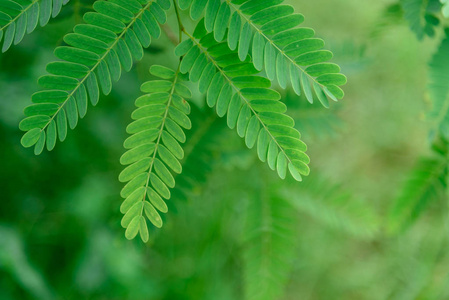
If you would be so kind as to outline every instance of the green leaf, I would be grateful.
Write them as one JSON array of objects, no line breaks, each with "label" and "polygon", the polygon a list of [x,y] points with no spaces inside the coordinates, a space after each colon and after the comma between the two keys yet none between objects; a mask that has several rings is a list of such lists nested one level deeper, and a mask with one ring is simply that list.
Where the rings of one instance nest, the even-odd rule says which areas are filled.
[{"label": "green leaf", "polygon": [[424,214],[427,207],[432,203],[439,202],[443,203],[446,199],[445,192],[447,188],[447,184],[446,179],[448,175],[448,167],[447,160],[442,157],[435,157],[433,158],[422,158],[415,164],[403,186],[399,195],[393,202],[389,212],[388,225],[388,231],[391,233],[398,233],[407,229],[412,225]]},{"label": "green leaf", "polygon": [[133,59],[137,61],[142,59],[144,52],[143,54],[143,49],[138,38],[132,29],[130,29],[126,32],[125,37],[125,41],[131,54],[133,58]]},{"label": "green leaf", "polygon": [[294,262],[298,253],[298,218],[297,213],[292,205],[287,201],[287,197],[280,197],[270,194],[268,189],[264,187],[259,187],[260,194],[267,197],[260,197],[254,196],[250,197],[249,204],[244,213],[246,217],[243,234],[242,259],[242,265],[244,280],[244,295],[245,299],[282,299],[284,288],[288,286],[291,273],[295,266]]},{"label": "green leaf", "polygon": [[144,206],[144,210],[147,217],[151,222],[153,225],[159,228],[161,228],[163,224],[162,220],[159,214],[149,202],[145,201]]},{"label": "green leaf", "polygon": [[435,31],[434,27],[440,23],[438,19],[434,16],[429,13],[428,9],[432,6],[432,2],[420,0],[400,0],[401,7],[404,13],[404,17],[409,23],[410,28],[416,35],[419,40],[423,39],[425,35],[431,36],[431,37],[435,35]]},{"label": "green leaf", "polygon": [[[294,122],[292,118],[284,114],[286,110],[285,104],[279,102],[281,95],[268,87],[272,84],[266,78],[255,76],[253,72],[243,76],[233,76],[240,70],[247,70],[254,69],[252,62],[248,60],[242,63],[236,56],[239,52],[231,50],[226,42],[220,43],[209,39],[209,35],[202,38],[198,43],[192,35],[193,49],[197,48],[217,70],[210,84],[202,84],[202,82],[207,82],[211,79],[202,79],[206,76],[211,77],[209,72],[202,75],[199,82],[203,90],[208,85],[207,92],[207,104],[212,107],[216,106],[217,115],[221,117],[228,113],[227,120],[229,128],[236,128],[238,135],[245,139],[246,144],[250,149],[256,145],[259,158],[263,161],[267,161],[271,169],[277,169],[281,178],[285,178],[289,163],[292,164],[290,172],[295,179],[301,179],[297,174],[308,175],[309,171],[307,165],[310,159],[304,153],[307,147],[300,139],[300,134],[294,128]],[[175,160],[166,156],[167,162]],[[280,62],[281,68],[288,68]],[[279,81],[287,81],[285,77]],[[190,68],[184,71],[191,72]],[[266,48],[271,46],[268,42]]]},{"label": "green leaf", "polygon": [[248,54],[251,42],[251,29],[249,24],[247,23],[246,22],[243,26],[240,36],[239,43],[238,52],[240,60],[243,61],[245,60]]},{"label": "green leaf", "polygon": [[217,41],[222,41],[225,35],[227,28],[227,23],[229,19],[231,14],[231,10],[226,2],[224,2],[220,7],[215,20],[214,27],[214,36]]},{"label": "green leaf", "polygon": [[56,118],[57,128],[59,139],[61,142],[64,141],[67,135],[67,118],[64,109],[61,109]]},{"label": "green leaf", "polygon": [[148,229],[145,218],[142,216],[140,216],[139,230],[140,232],[141,238],[144,243],[148,242],[149,238],[149,234]]},{"label": "green leaf", "polygon": [[232,50],[235,50],[238,44],[239,39],[241,30],[241,23],[242,23],[240,15],[236,12],[234,12],[231,19],[228,32],[228,40],[227,38],[229,48]]},{"label": "green leaf", "polygon": [[[94,106],[100,100],[100,87],[102,94],[108,95],[112,89],[112,81],[117,81],[121,74],[121,66],[126,71],[130,70],[134,61],[143,58],[143,47],[148,47],[151,42],[151,35],[156,36],[160,34],[160,28],[156,21],[164,24],[167,18],[164,9],[170,8],[170,4],[167,0],[156,2],[151,1],[121,0],[112,0],[108,1],[97,1],[92,5],[97,12],[88,12],[83,17],[88,24],[75,25],[74,32],[64,36],[63,41],[70,46],[56,47],[55,54],[61,61],[49,63],[46,70],[52,75],[45,75],[39,78],[38,82],[45,90],[32,95],[32,101],[37,104],[51,103],[59,104],[60,108],[49,111],[49,105],[39,107],[40,111],[34,111],[33,119],[25,119],[21,127],[29,130],[36,128],[47,129],[51,122],[44,123],[44,118],[49,117],[56,120],[59,139],[63,142],[67,133],[67,121],[70,128],[74,129],[78,122],[78,116],[84,117],[87,111],[87,97]],[[57,15],[65,2],[61,0],[40,0],[40,25],[46,24],[51,14]],[[26,29],[26,19],[19,17],[16,24],[12,22],[7,30],[3,47],[9,47],[16,31],[15,42],[19,42],[22,38]],[[10,0],[18,14],[22,12],[22,6]],[[40,153],[44,145],[37,143],[34,153]],[[34,23],[36,16],[26,16]],[[30,107],[26,112],[31,113],[36,107]],[[29,10],[30,13],[39,13],[39,10]],[[51,144],[47,149],[51,149],[55,146]]]},{"label": "green leaf", "polygon": [[45,146],[46,136],[45,131],[41,130],[39,138],[35,146],[34,150],[34,154],[37,155],[41,154]]},{"label": "green leaf", "polygon": [[169,190],[167,187],[156,174],[152,173],[150,176],[150,180],[151,184],[153,187],[157,192],[160,195],[164,198],[167,199],[169,199],[171,195]]},{"label": "green leaf", "polygon": [[211,32],[213,29],[215,24],[215,20],[219,9],[221,4],[219,0],[209,0],[208,3],[206,10],[204,21],[205,23],[205,27],[208,32]]},{"label": "green leaf", "polygon": [[325,94],[322,90],[318,83],[314,82],[313,83],[313,87],[317,96],[317,97],[323,106],[327,108],[329,107],[329,102]]},{"label": "green leaf", "polygon": [[192,0],[180,0],[178,1],[177,1],[180,8],[180,9],[184,10],[188,8],[188,6],[189,8],[192,2]]},{"label": "green leaf", "polygon": [[119,181],[121,182],[125,182],[129,181],[135,177],[139,174],[147,170],[149,167],[151,163],[151,159],[149,158],[145,158],[130,165],[121,172],[119,176]]},{"label": "green leaf", "polygon": [[200,53],[199,49],[195,47],[192,47],[186,54],[183,58],[181,63],[180,70],[184,74],[188,72],[188,70],[190,70],[194,64]]},{"label": "green leaf", "polygon": [[38,128],[42,129],[46,127],[44,126],[50,121],[50,117],[45,115],[33,115],[35,116],[28,117],[22,120],[19,125],[19,129],[23,131],[28,131],[33,129],[34,128]]},{"label": "green leaf", "polygon": [[39,21],[41,26],[45,26],[48,22],[51,16],[56,17],[59,13],[63,4],[61,0],[21,1],[23,0],[8,0],[2,2],[0,9],[0,17],[1,23],[0,32],[6,34],[0,34],[0,42],[4,38],[2,49],[2,52],[6,52],[12,44],[16,45],[20,43],[26,33],[31,33],[36,27]]},{"label": "green leaf", "polygon": [[129,240],[133,239],[138,233],[139,232],[140,224],[140,216],[135,216],[129,224],[125,232],[125,237]]},{"label": "green leaf", "polygon": [[300,76],[301,76],[301,84],[305,95],[307,100],[311,103],[313,103],[313,96],[311,86],[308,78],[304,72],[302,72]]},{"label": "green leaf", "polygon": [[[130,211],[134,208],[135,203],[143,203],[143,209],[134,215],[144,219],[143,212],[153,225],[157,227],[162,227],[162,220],[156,209],[164,213],[168,212],[168,207],[163,199],[170,199],[171,195],[170,188],[175,187],[175,179],[171,171],[181,173],[182,167],[179,161],[184,157],[184,152],[179,142],[185,142],[186,136],[179,125],[185,128],[191,128],[191,123],[187,115],[190,111],[189,106],[181,96],[191,96],[190,90],[180,82],[182,76],[179,70],[175,71],[163,66],[151,66],[150,72],[154,75],[164,79],[149,81],[143,84],[141,90],[147,94],[136,99],[136,109],[132,114],[132,118],[136,120],[127,127],[127,132],[133,134],[124,143],[124,147],[129,150],[121,156],[120,163],[127,166],[121,173],[118,179],[122,182],[128,182],[122,190],[121,195],[125,199],[120,210],[125,214],[124,218],[128,223]],[[142,241],[148,240],[145,222],[145,229],[140,229]],[[146,195],[149,201],[145,201]]]},{"label": "green leaf", "polygon": [[27,148],[32,146],[36,144],[39,139],[41,131],[39,128],[33,128],[25,134],[23,136],[21,140],[21,144],[25,147]]},{"label": "green leaf", "polygon": [[[175,180],[173,176],[168,169],[159,159],[155,159],[154,163],[154,167],[155,171],[159,177],[168,187],[173,188],[175,185]],[[164,211],[158,208],[160,210],[163,212],[167,212],[167,209]],[[158,197],[157,193],[154,197]],[[151,196],[150,199],[151,201]]]},{"label": "green leaf", "polygon": [[186,54],[192,47],[193,46],[193,42],[189,39],[187,39],[180,43],[175,49],[175,55],[180,56],[182,56]]},{"label": "green leaf", "polygon": [[47,129],[47,140],[46,142],[47,146],[47,150],[50,151],[55,147],[57,138],[57,128],[56,123],[53,119],[48,126]]},{"label": "green leaf", "polygon": [[299,14],[291,14],[293,15],[286,16],[269,22],[265,24],[261,27],[261,29],[265,34],[270,35],[274,35],[279,33],[293,28],[300,24],[304,21],[304,16],[303,16]]},{"label": "green leaf", "polygon": [[206,0],[193,0],[190,11],[190,15],[193,20],[197,20],[202,16],[203,12],[206,7],[208,1]]},{"label": "green leaf", "polygon": [[98,66],[96,70],[97,72],[97,77],[99,81],[102,91],[104,95],[108,95],[111,91],[112,87],[112,82],[109,70],[106,62],[105,61],[101,61]]},{"label": "green leaf", "polygon": [[149,156],[154,152],[155,148],[155,144],[153,143],[148,143],[136,147],[126,152],[120,159],[120,163],[124,165],[132,164],[133,163],[139,161],[144,158]]},{"label": "green leaf", "polygon": [[54,75],[59,75],[66,76],[74,78],[81,78],[87,75],[89,71],[89,68],[83,65],[76,63],[72,63],[63,61],[59,61],[57,62],[53,62],[49,63],[46,67],[47,72],[48,72]]},{"label": "green leaf", "polygon": [[175,71],[172,70],[166,67],[158,65],[152,65],[150,68],[150,73],[155,76],[159,77],[166,80],[171,79],[175,76]]},{"label": "green leaf", "polygon": [[[326,62],[332,58],[332,52],[323,49],[324,41],[314,37],[313,28],[297,27],[305,20],[301,14],[296,14],[291,6],[282,4],[283,0],[254,1],[241,1],[224,1],[219,11],[231,10],[225,15],[220,15],[219,30],[214,30],[214,34],[217,41],[221,41],[221,36],[224,26],[228,28],[227,44],[232,51],[238,46],[239,57],[241,61],[247,60],[247,55],[251,50],[252,56],[252,62],[256,70],[266,72],[268,78],[272,81],[277,78],[280,87],[284,89],[288,87],[290,81],[296,94],[301,95],[300,85],[306,85],[302,80],[306,77],[310,85],[314,82],[318,84],[326,97],[336,100],[343,98],[343,93],[339,86],[346,84],[346,76],[339,74],[339,66]],[[202,41],[203,45],[209,48],[210,45]],[[420,0],[406,0],[410,1],[422,1]],[[210,29],[206,23],[206,28]]]},{"label": "green leaf", "polygon": [[125,200],[120,207],[120,211],[125,214],[137,203],[144,200],[145,194],[146,191],[144,187],[140,187],[135,190],[129,195],[127,196]]},{"label": "green leaf", "polygon": [[428,114],[428,119],[432,122],[434,127],[433,130],[437,132],[447,139],[449,135],[447,128],[449,127],[449,108],[448,103],[449,87],[447,84],[447,70],[449,67],[449,60],[447,54],[449,50],[449,30],[445,29],[445,37],[439,46],[436,52],[433,56],[429,64],[428,87],[431,104],[431,108]]},{"label": "green leaf", "polygon": [[70,128],[73,129],[76,127],[78,120],[78,112],[75,100],[72,96],[67,102],[65,108],[66,108],[66,112],[68,123]]},{"label": "green leaf", "polygon": [[266,42],[262,35],[261,35],[257,33],[254,35],[252,49],[252,57],[255,68],[259,71],[263,69],[264,57],[265,46]]},{"label": "green leaf", "polygon": [[145,93],[154,93],[167,92],[172,88],[172,84],[170,81],[166,80],[157,80],[153,81],[150,81],[145,83],[141,85],[141,91]]}]

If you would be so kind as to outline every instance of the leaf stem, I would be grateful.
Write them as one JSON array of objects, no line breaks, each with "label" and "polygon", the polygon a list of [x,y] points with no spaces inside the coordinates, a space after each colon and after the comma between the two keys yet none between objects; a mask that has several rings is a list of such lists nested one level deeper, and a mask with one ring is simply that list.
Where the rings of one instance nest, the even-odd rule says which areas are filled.
[{"label": "leaf stem", "polygon": [[179,31],[178,33],[179,37],[179,43],[183,42],[182,41],[182,33],[184,30],[184,26],[181,19],[179,9],[177,4],[178,4],[176,0],[173,0],[174,4],[175,11],[178,23],[178,27]]}]

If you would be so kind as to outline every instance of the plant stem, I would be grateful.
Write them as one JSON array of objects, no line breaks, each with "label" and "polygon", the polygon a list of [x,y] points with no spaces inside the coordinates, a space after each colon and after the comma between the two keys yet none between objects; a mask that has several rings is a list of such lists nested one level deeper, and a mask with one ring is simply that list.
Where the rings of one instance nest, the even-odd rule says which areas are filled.
[{"label": "plant stem", "polygon": [[175,0],[173,0],[174,4],[175,11],[178,23],[179,35],[179,43],[183,42],[182,41],[182,32],[184,31],[184,27],[181,19],[179,10],[177,5],[177,1]]}]

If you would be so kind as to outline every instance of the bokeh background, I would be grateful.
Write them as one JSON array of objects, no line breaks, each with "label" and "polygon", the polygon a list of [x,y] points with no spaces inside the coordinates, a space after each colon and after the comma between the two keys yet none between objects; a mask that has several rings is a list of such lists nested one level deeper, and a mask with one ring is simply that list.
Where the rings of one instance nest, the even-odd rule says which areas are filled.
[{"label": "bokeh background", "polygon": [[[425,121],[428,62],[444,32],[436,31],[436,37],[419,41],[411,31],[394,1],[326,0],[305,1],[293,0],[287,1],[306,17],[305,25],[315,29],[318,36],[324,38],[348,79],[345,99],[326,110],[288,92],[282,93],[309,149],[312,174],[301,183],[280,179],[264,164],[258,161],[255,151],[246,149],[242,140],[204,106],[204,100],[197,94],[192,101],[192,118],[195,128],[189,133],[183,174],[179,176],[162,229],[150,229],[150,243],[126,240],[120,224],[121,184],[116,180],[122,168],[119,163],[125,132],[141,83],[151,78],[148,69],[154,63],[175,66],[173,47],[165,36],[155,41],[141,62],[115,85],[111,94],[100,101],[54,151],[35,157],[30,149],[21,148],[18,124],[33,92],[37,90],[37,78],[45,73],[45,65],[54,59],[52,51],[81,19],[83,12],[90,10],[91,1],[72,0],[50,24],[25,37],[23,42],[0,56],[0,299],[218,299],[311,299],[449,299],[449,272],[447,200],[431,203],[411,227],[399,232],[388,230],[389,213],[419,157],[430,155],[428,138],[430,125]],[[174,14],[171,10],[169,25],[175,29]]]}]

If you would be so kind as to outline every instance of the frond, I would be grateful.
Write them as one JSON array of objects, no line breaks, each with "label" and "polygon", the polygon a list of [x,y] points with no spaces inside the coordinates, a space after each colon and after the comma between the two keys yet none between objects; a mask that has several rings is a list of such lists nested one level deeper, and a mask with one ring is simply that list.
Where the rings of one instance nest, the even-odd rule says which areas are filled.
[{"label": "frond", "polygon": [[[335,100],[343,98],[344,94],[340,87],[346,83],[346,77],[341,73],[338,65],[329,62],[333,55],[330,51],[323,50],[324,40],[314,37],[315,33],[313,29],[299,26],[305,19],[301,14],[295,14],[292,6],[282,4],[284,0],[272,1],[246,0],[226,0],[222,2],[218,0],[209,0],[206,7],[206,1],[193,1],[190,10],[191,17],[195,20],[199,19],[205,10],[205,29],[209,32],[213,32],[213,36],[217,42],[227,41],[230,50],[237,50],[239,59],[244,62],[250,52],[252,56],[252,62],[255,68],[260,71],[265,70],[267,77],[271,80],[277,79],[280,87],[286,88],[289,81],[297,94],[301,95],[301,87],[308,100],[313,103],[313,92],[324,106],[328,107],[328,98]],[[192,1],[182,1],[186,3]]]},{"label": "frond", "polygon": [[111,0],[107,1],[97,1],[92,5],[96,12],[87,12],[83,18],[88,23],[75,26],[74,33],[69,33],[63,39],[69,46],[56,47],[55,54],[61,60],[47,64],[47,71],[51,74],[40,77],[38,82],[44,89],[32,95],[32,104],[25,109],[26,118],[20,123],[19,128],[26,132],[22,139],[23,146],[28,147],[35,145],[35,154],[40,154],[46,144],[48,150],[53,150],[58,136],[60,141],[64,140],[67,134],[67,124],[72,129],[76,127],[78,121],[78,117],[83,118],[87,111],[88,97],[92,105],[97,105],[100,95],[100,87],[103,94],[108,95],[112,88],[112,82],[118,80],[121,75],[121,68],[128,72],[131,68],[134,60],[140,60],[143,56],[143,49],[149,46],[152,38],[158,38],[161,32],[158,23],[165,23],[166,17],[165,10],[171,6],[169,0],[160,0],[156,2],[147,0]]},{"label": "frond", "polygon": [[245,230],[244,234],[246,239],[243,248],[244,271],[245,287],[245,299],[250,300],[261,300],[280,299],[288,279],[296,252],[297,228],[298,224],[295,211],[289,203],[280,198],[269,195],[265,191],[258,194],[259,197],[251,199],[250,205],[248,206]]},{"label": "frond", "polygon": [[63,5],[67,4],[70,0],[2,0],[0,6],[0,43],[3,39],[2,52],[6,52],[12,44],[16,45],[20,43],[26,33],[31,33],[36,28],[38,24],[43,27],[49,22],[50,17],[56,17],[59,13]]},{"label": "frond", "polygon": [[413,169],[400,194],[394,202],[389,215],[389,232],[397,232],[403,230],[412,225],[414,221],[418,218],[431,203],[444,199],[447,186],[446,180],[448,175],[448,161],[443,157],[440,156],[435,158],[429,158],[421,159]]},{"label": "frond", "polygon": [[323,224],[329,228],[349,234],[359,238],[369,239],[374,237],[378,233],[380,225],[379,219],[372,208],[371,209],[359,199],[354,198],[352,194],[340,186],[322,178],[317,178],[312,176],[305,181],[301,186],[299,193],[297,187],[292,189],[286,188],[281,191],[281,195],[296,208],[299,212],[307,214],[315,220]]},{"label": "frond", "polygon": [[186,137],[182,128],[191,129],[191,122],[187,115],[190,111],[190,107],[184,98],[191,98],[191,93],[187,86],[182,82],[182,76],[179,72],[160,66],[152,66],[150,70],[152,74],[162,79],[149,81],[141,85],[141,90],[147,94],[138,98],[136,102],[137,109],[132,113],[133,122],[127,128],[127,133],[132,134],[124,143],[124,148],[129,149],[120,159],[121,164],[128,165],[119,176],[120,182],[128,182],[122,190],[120,195],[125,199],[121,206],[120,210],[124,215],[121,225],[126,229],[126,238],[131,239],[139,233],[144,242],[148,241],[148,229],[144,213],[154,226],[162,227],[162,219],[158,212],[166,213],[168,209],[164,199],[169,200],[171,195],[169,188],[175,187],[175,180],[171,171],[179,174],[183,170],[179,161],[184,157],[184,151],[179,143],[185,143]]},{"label": "frond", "polygon": [[410,28],[416,35],[419,40],[422,40],[426,35],[432,37],[435,35],[435,28],[440,22],[438,18],[434,14],[435,6],[439,9],[441,5],[438,0],[401,0],[401,4],[404,12],[405,19],[409,22]]},{"label": "frond", "polygon": [[432,107],[428,115],[430,120],[434,125],[438,133],[447,139],[449,139],[449,83],[449,56],[447,55],[449,52],[449,29],[445,29],[445,38],[441,43],[437,51],[433,56],[429,64],[429,76],[428,89]]},{"label": "frond", "polygon": [[200,91],[207,94],[207,104],[211,107],[216,107],[217,114],[221,117],[227,115],[228,126],[232,129],[236,127],[238,135],[244,138],[247,146],[252,149],[257,143],[257,152],[261,161],[267,161],[270,168],[277,171],[281,178],[286,178],[287,169],[296,180],[301,180],[301,175],[309,175],[309,157],[305,154],[306,146],[300,139],[300,134],[294,127],[294,120],[285,115],[286,107],[280,100],[280,94],[269,88],[271,84],[269,79],[254,75],[258,73],[248,57],[244,62],[240,61],[237,52],[229,49],[227,43],[217,43],[214,39],[213,33],[207,34],[202,20],[195,31],[194,36],[185,33],[190,37],[175,48],[175,54],[183,57],[180,69],[183,73],[189,72],[190,81],[197,82]]}]

